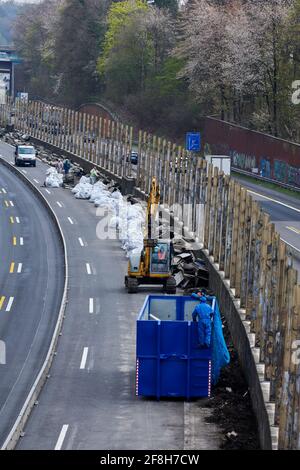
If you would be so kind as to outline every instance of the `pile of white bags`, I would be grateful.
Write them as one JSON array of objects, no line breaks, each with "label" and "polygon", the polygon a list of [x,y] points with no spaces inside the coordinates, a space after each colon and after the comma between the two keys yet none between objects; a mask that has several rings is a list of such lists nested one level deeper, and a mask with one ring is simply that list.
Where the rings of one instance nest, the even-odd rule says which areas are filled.
[{"label": "pile of white bags", "polygon": [[48,169],[46,173],[45,186],[48,187],[57,188],[62,186],[63,182],[63,174],[58,173],[56,169],[51,167],[51,168]]},{"label": "pile of white bags", "polygon": [[109,225],[119,231],[119,238],[122,244],[122,248],[126,251],[128,257],[132,253],[140,253],[143,248],[143,225],[145,217],[142,207],[137,204],[133,205],[129,204],[119,191],[110,192],[105,184],[100,181],[96,182],[94,185],[90,184],[90,178],[83,176],[80,181],[72,190],[76,198],[87,199],[97,207],[103,208],[109,212],[110,216]]},{"label": "pile of white bags", "polygon": [[81,199],[89,199],[91,195],[93,189],[93,185],[90,184],[90,178],[88,177],[82,176],[79,182],[72,190],[72,191],[75,195],[76,198]]},{"label": "pile of white bags", "polygon": [[140,253],[143,248],[143,225],[145,217],[143,209],[140,205],[132,205],[126,201],[122,200],[123,201],[119,201],[115,217],[111,219],[111,225],[114,223],[119,230],[119,237],[122,243],[122,247],[126,252],[128,257],[131,254]]}]

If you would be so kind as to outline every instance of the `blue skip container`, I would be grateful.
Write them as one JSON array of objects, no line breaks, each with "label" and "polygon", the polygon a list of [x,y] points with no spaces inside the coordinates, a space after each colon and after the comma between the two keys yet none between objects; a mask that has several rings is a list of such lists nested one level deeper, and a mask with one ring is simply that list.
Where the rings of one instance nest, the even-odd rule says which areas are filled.
[{"label": "blue skip container", "polygon": [[[211,392],[212,349],[200,349],[198,345],[198,332],[197,323],[192,321],[192,312],[199,302],[191,297],[183,296],[148,295],[138,317],[137,324],[136,353],[136,395],[160,398],[161,397],[183,397],[187,399],[198,397],[209,397]],[[214,298],[210,304],[214,311],[216,302]]]}]

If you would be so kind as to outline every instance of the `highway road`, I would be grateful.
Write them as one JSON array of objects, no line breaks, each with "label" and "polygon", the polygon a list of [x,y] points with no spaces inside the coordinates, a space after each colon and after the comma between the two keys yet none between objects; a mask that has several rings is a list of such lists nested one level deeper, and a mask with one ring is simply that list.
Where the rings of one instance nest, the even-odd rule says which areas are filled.
[{"label": "highway road", "polygon": [[[69,281],[68,303],[62,333],[51,369],[51,375],[40,395],[39,404],[34,409],[25,428],[25,434],[19,442],[18,449],[194,449],[219,448],[219,435],[214,426],[205,423],[202,409],[195,403],[185,404],[181,401],[163,401],[148,400],[135,396],[135,322],[145,297],[145,291],[129,296],[124,287],[124,276],[127,266],[127,260],[117,240],[99,240],[96,235],[98,220],[95,207],[86,200],[76,200],[71,192],[65,189],[40,188],[58,217],[68,247]],[[39,161],[37,167],[23,169],[24,174],[39,188],[44,180],[47,166]],[[12,161],[13,149],[9,146],[1,143],[0,152],[8,161]]]},{"label": "highway road", "polygon": [[31,388],[45,358],[53,333],[60,305],[64,282],[64,261],[62,248],[54,224],[47,211],[36,195],[29,191],[27,186],[0,163],[0,339],[5,347],[5,355],[1,357],[0,372],[0,443],[2,444],[16,419]]},{"label": "highway road", "polygon": [[275,225],[276,229],[284,241],[293,247],[296,254],[294,261],[294,266],[300,273],[300,198],[290,196],[284,193],[248,181],[233,174],[235,179],[240,182],[260,204],[265,212],[266,212],[270,215],[270,219]]}]

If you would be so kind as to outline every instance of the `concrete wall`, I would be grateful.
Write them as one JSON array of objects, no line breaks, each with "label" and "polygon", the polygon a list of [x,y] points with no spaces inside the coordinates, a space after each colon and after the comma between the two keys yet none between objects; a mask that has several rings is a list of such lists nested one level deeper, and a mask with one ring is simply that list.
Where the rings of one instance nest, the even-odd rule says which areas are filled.
[{"label": "concrete wall", "polygon": [[262,176],[300,187],[300,145],[295,143],[276,138],[272,136],[255,131],[212,118],[204,118],[203,140],[205,152],[208,154],[230,155],[232,159],[232,165],[237,168],[250,171],[254,168],[258,168]]},{"label": "concrete wall", "polygon": [[214,264],[213,259],[206,250],[202,250],[202,256],[207,263],[209,271],[209,279],[210,287],[217,297],[221,310],[227,321],[234,346],[238,353],[239,360],[249,388],[253,410],[257,420],[261,448],[265,450],[273,449],[277,449],[278,430],[274,425],[274,418],[273,414],[274,408],[273,404],[269,402],[269,397],[268,393],[263,394],[264,382],[264,364],[259,364],[259,348],[255,348],[255,336],[250,331],[250,324],[246,321],[244,311],[239,308],[239,302],[230,288],[228,281],[224,280],[223,273],[218,271],[218,266]]}]

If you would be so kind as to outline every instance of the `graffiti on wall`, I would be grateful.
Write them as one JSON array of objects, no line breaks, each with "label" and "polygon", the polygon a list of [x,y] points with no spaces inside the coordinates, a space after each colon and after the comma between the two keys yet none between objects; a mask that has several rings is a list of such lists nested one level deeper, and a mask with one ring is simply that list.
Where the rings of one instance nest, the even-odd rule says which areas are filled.
[{"label": "graffiti on wall", "polygon": [[252,168],[256,168],[256,157],[242,153],[241,153],[234,151],[230,151],[230,155],[232,160],[232,166],[245,170],[250,170],[251,172]]},{"label": "graffiti on wall", "polygon": [[269,160],[264,158],[262,158],[260,162],[260,172],[261,176],[268,178],[271,178],[271,164]]}]

